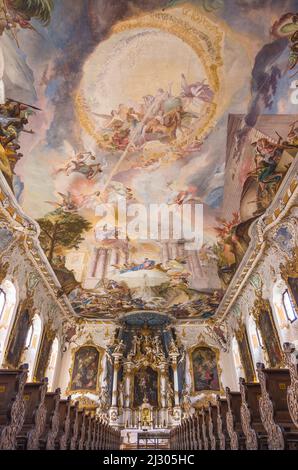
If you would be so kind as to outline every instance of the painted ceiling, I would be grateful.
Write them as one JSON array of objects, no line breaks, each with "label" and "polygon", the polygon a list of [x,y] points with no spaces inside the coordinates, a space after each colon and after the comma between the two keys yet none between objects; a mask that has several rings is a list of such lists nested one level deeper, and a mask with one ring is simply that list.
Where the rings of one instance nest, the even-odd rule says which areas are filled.
[{"label": "painted ceiling", "polygon": [[[55,1],[51,19],[46,27],[37,20],[31,20],[32,29],[19,29],[16,39],[9,31],[2,35],[0,44],[4,52],[5,78],[8,97],[39,108],[30,113],[29,123],[18,139],[23,154],[7,179],[24,211],[40,223],[40,242],[76,313],[88,318],[115,319],[126,313],[146,311],[152,316],[156,310],[177,318],[194,318],[205,320],[212,317],[248,246],[250,225],[270,204],[296,153],[297,143],[295,123],[298,106],[291,99],[296,62],[293,34],[297,31],[295,16],[297,2],[235,0],[191,1],[75,1]],[[162,207],[170,209],[174,215],[182,213],[188,227],[197,215],[202,218],[202,238],[197,238],[189,250],[189,236],[182,232],[178,237],[164,232]],[[154,215],[158,230],[152,235],[147,221],[153,206],[160,205]],[[121,216],[121,207],[126,207],[128,215],[125,221]],[[136,230],[127,233],[127,223]]]}]

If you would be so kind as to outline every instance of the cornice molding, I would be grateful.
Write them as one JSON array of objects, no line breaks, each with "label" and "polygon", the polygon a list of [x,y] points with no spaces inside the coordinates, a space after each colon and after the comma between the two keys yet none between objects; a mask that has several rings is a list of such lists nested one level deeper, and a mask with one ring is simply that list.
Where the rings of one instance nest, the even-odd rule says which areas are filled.
[{"label": "cornice molding", "polygon": [[67,297],[65,296],[58,298],[57,294],[61,286],[54,272],[41,247],[38,239],[40,232],[39,225],[24,212],[17,202],[11,190],[1,172],[0,173],[0,213],[5,220],[7,225],[14,233],[18,232],[21,236],[23,240],[23,245],[28,258],[40,276],[49,293],[60,311],[62,315],[63,320],[73,324],[77,317]]},{"label": "cornice molding", "polygon": [[271,204],[264,214],[257,219],[252,225],[250,229],[251,239],[249,246],[219,306],[215,315],[216,321],[221,323],[229,314],[232,308],[238,300],[244,286],[245,286],[254,270],[259,263],[267,246],[267,236],[273,229],[288,213],[297,202],[298,198],[298,159],[295,159],[291,166]]}]

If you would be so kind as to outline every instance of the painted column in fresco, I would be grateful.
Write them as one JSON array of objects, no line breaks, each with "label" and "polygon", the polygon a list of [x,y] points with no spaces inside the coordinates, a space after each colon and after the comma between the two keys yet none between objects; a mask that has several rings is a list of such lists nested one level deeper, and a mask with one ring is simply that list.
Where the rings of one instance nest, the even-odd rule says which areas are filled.
[{"label": "painted column in fresco", "polygon": [[100,248],[99,250],[99,254],[97,264],[95,277],[99,280],[103,280],[105,278],[107,263],[107,258],[108,252],[106,249]]},{"label": "painted column in fresco", "polygon": [[201,266],[201,263],[199,259],[197,251],[189,251],[188,258],[188,262],[189,268],[194,278],[203,278],[204,276],[203,270]]},{"label": "painted column in fresco", "polygon": [[172,244],[171,242],[171,259],[174,260],[178,258],[178,246],[177,242],[173,242]]},{"label": "painted column in fresco", "polygon": [[168,242],[162,242],[162,264],[166,264],[169,260],[170,259],[169,246]]},{"label": "painted column in fresco", "polygon": [[119,254],[118,250],[114,249],[112,249],[111,251],[110,249],[109,266],[112,269],[114,269],[114,265],[118,265],[119,261]]},{"label": "painted column in fresco", "polygon": [[181,241],[178,241],[177,245],[178,257],[184,259],[185,255],[185,242],[183,240],[179,240]]}]

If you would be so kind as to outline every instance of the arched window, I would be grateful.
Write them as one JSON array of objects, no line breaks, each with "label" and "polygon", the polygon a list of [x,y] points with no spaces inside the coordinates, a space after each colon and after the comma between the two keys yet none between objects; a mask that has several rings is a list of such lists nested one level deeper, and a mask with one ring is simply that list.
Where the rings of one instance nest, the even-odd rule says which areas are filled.
[{"label": "arched window", "polygon": [[57,362],[59,349],[59,342],[57,336],[53,341],[52,345],[51,352],[47,369],[45,375],[48,379],[48,389],[49,391],[53,391],[54,381]]},{"label": "arched window", "polygon": [[25,344],[25,350],[28,350],[31,344],[33,336],[33,326],[32,324],[29,328],[26,339]]},{"label": "arched window", "polygon": [[9,335],[13,324],[15,315],[16,307],[16,290],[13,284],[10,281],[6,280],[0,285],[0,365],[2,365]]},{"label": "arched window", "polygon": [[236,338],[234,337],[232,341],[232,350],[233,354],[234,362],[237,378],[237,384],[238,386],[240,376],[245,378],[245,373],[242,366],[241,359],[240,355],[238,342]]},{"label": "arched window", "polygon": [[26,339],[25,346],[22,356],[21,361],[23,363],[27,363],[29,366],[29,370],[28,379],[32,381],[33,375],[34,367],[40,343],[42,330],[42,325],[41,320],[38,314],[35,314],[33,318],[32,323],[29,328]]},{"label": "arched window", "polygon": [[288,289],[286,289],[283,294],[282,297],[284,310],[288,320],[292,323],[298,318],[296,310],[294,306],[294,304],[290,295]]},{"label": "arched window", "polygon": [[252,355],[253,363],[255,364],[258,362],[265,362],[264,349],[264,348],[261,335],[254,320],[252,316],[249,316],[247,325],[248,337],[251,348],[250,348]]}]

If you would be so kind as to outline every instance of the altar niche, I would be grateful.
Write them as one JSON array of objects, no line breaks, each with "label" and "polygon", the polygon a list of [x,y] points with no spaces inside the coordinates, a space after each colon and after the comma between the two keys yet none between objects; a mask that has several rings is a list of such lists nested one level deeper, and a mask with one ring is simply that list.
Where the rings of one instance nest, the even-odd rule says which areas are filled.
[{"label": "altar niche", "polygon": [[134,387],[133,385],[134,392],[134,399],[133,406],[136,408],[140,407],[144,402],[144,401],[148,401],[151,406],[155,407],[159,406],[158,392],[159,388],[159,373],[149,366],[147,367],[142,367],[134,373]]}]

